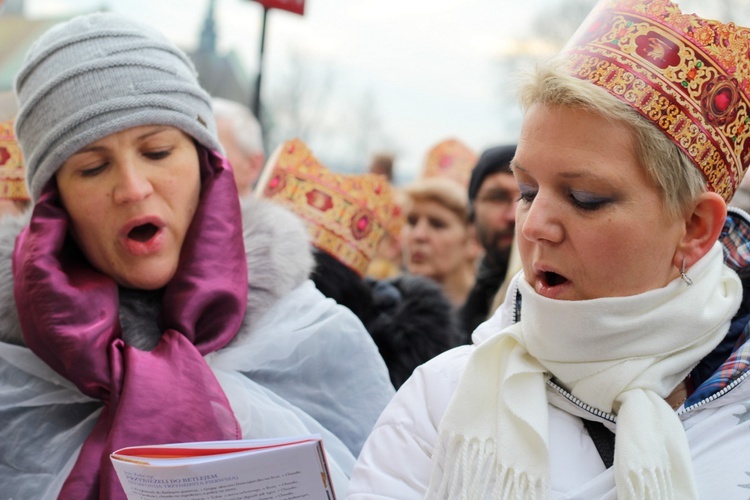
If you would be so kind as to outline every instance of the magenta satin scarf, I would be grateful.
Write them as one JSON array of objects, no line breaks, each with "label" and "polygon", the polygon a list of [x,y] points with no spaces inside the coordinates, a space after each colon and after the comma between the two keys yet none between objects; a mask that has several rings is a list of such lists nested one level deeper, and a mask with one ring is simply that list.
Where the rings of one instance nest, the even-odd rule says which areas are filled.
[{"label": "magenta satin scarf", "polygon": [[237,333],[245,313],[248,292],[247,267],[238,197],[232,173],[224,159],[200,147],[202,190],[200,202],[182,248],[178,270],[163,292],[161,324],[163,335],[155,350],[147,352],[128,346],[122,341],[118,312],[118,287],[114,281],[91,267],[68,237],[68,215],[60,205],[56,182],[50,182],[36,205],[30,222],[17,239],[13,257],[15,298],[27,347],[59,373],[71,381],[85,394],[104,402],[103,410],[60,494],[61,499],[126,499],[108,456],[119,447],[173,442],[236,439],[242,434],[225,394],[202,356],[226,345]]}]

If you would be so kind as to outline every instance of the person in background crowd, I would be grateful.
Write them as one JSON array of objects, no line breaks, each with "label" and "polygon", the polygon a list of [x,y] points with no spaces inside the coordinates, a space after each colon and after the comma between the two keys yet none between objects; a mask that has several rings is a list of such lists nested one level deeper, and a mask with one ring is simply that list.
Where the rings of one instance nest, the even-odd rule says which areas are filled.
[{"label": "person in background crowd", "polygon": [[737,271],[746,277],[750,255],[750,219],[726,208],[747,169],[750,134],[745,133],[750,115],[750,29],[684,14],[668,0],[601,0],[557,58],[539,69],[519,91],[525,115],[512,168],[521,192],[516,218],[516,236],[522,264],[500,309],[473,333],[475,345],[456,348],[419,367],[398,392],[377,423],[356,464],[348,498],[447,499],[669,499],[747,498],[750,457],[750,355],[749,300]]},{"label": "person in background crowd", "polygon": [[394,180],[394,173],[393,169],[394,159],[394,155],[383,153],[379,153],[372,156],[367,172],[384,176],[388,181],[389,183],[393,184]]},{"label": "person in background crowd", "polygon": [[219,140],[224,148],[227,158],[232,166],[240,197],[245,197],[250,194],[257,179],[261,172],[265,162],[265,155],[261,128],[259,122],[249,108],[237,102],[217,97],[212,97],[212,104]]},{"label": "person in background crowd", "polygon": [[405,275],[383,280],[367,278],[365,274],[383,238],[401,229],[394,227],[394,213],[398,208],[394,190],[380,175],[346,175],[333,173],[320,163],[300,140],[291,140],[280,146],[267,165],[257,187],[257,194],[289,208],[305,221],[315,247],[316,266],[312,278],[320,292],[353,311],[359,317],[373,338],[388,367],[392,383],[397,389],[408,378],[416,367],[448,349],[459,345],[462,339],[449,302],[438,285],[426,277]]},{"label": "person in background crowd", "polygon": [[468,189],[468,195],[470,210],[470,220],[474,226],[477,238],[484,250],[484,254],[480,262],[475,283],[459,313],[464,331],[470,334],[479,324],[488,319],[492,312],[491,308],[494,298],[506,277],[510,258],[514,234],[516,203],[519,197],[519,190],[509,165],[515,153],[515,145],[493,147],[483,152],[472,172]]},{"label": "person in background crowd", "polygon": [[7,215],[19,215],[25,212],[30,205],[30,198],[25,183],[25,171],[22,154],[14,135],[13,128],[13,119],[0,122],[0,217]]},{"label": "person in background crowd", "polygon": [[367,172],[384,176],[394,189],[394,202],[396,206],[391,224],[395,229],[388,230],[381,240],[367,270],[366,275],[378,280],[392,278],[403,274],[400,230],[403,225],[403,218],[402,201],[403,195],[398,187],[394,185],[394,171],[393,167],[394,159],[393,155],[382,153],[373,155]]},{"label": "person in background crowd", "polygon": [[465,342],[450,303],[440,287],[428,278],[406,274],[383,280],[377,280],[359,275],[335,256],[319,248],[315,253],[316,264],[312,279],[322,293],[349,308],[360,318],[375,342],[388,368],[391,381],[397,390],[408,379],[416,368],[439,354]]},{"label": "person in background crowd", "polygon": [[468,211],[468,202],[466,192],[456,183],[448,179],[433,177],[418,180],[404,189],[406,200],[405,206],[406,222],[402,235],[405,266],[408,273],[427,277],[437,282],[441,286],[456,310],[464,303],[475,281],[475,264],[481,250],[469,226]]},{"label": "person in background crowd", "polygon": [[248,438],[266,438],[318,434],[322,435],[335,490],[344,496],[353,462],[376,418],[393,393],[386,366],[362,323],[348,310],[323,297],[308,278],[314,263],[306,230],[294,215],[268,202],[249,200],[241,205],[231,167],[222,154],[208,95],[198,84],[193,66],[185,55],[154,28],[115,14],[90,14],[54,26],[33,44],[14,83],[20,106],[15,128],[26,162],[28,187],[35,204],[29,219],[0,218],[0,481],[4,498],[125,499],[109,455],[125,446]]}]

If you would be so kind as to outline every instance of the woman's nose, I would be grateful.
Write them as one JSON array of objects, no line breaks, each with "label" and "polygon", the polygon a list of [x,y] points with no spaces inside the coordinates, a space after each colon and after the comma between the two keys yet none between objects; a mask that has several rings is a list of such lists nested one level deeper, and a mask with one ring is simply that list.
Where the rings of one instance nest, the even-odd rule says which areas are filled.
[{"label": "woman's nose", "polygon": [[564,237],[564,230],[560,218],[560,207],[555,204],[553,200],[545,196],[540,196],[538,193],[529,206],[525,207],[520,207],[517,214],[516,223],[521,225],[521,235],[529,241],[538,242],[558,243],[562,241]]},{"label": "woman's nose", "polygon": [[428,225],[425,219],[420,218],[411,228],[410,232],[413,240],[423,240],[427,238],[428,232]]},{"label": "woman's nose", "polygon": [[144,199],[150,195],[153,191],[153,186],[144,171],[136,164],[129,163],[118,165],[117,170],[116,183],[114,187],[114,199],[116,203],[125,203],[136,202]]}]

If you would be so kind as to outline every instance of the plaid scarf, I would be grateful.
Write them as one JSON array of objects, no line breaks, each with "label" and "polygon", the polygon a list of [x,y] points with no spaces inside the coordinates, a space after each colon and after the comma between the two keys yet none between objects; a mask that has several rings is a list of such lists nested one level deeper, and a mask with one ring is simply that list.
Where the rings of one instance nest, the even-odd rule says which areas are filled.
[{"label": "plaid scarf", "polygon": [[[728,349],[731,345],[731,354],[707,379],[698,379],[699,385],[685,402],[685,408],[720,394],[742,378],[739,378],[750,369],[750,324],[747,312],[738,314],[729,333],[723,342]],[[724,262],[738,273],[743,280],[743,287],[747,288],[750,284],[746,283],[743,274],[750,276],[750,223],[747,213],[730,208],[720,239],[724,247]],[[744,301],[748,301],[749,297],[746,289]],[[750,307],[750,305],[743,304],[743,308]]]}]

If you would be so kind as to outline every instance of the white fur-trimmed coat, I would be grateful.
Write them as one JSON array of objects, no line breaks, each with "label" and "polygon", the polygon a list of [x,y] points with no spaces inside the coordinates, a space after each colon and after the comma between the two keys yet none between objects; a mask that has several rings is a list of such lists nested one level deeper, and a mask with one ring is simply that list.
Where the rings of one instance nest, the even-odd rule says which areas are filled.
[{"label": "white fur-trimmed coat", "polygon": [[[242,203],[243,226],[249,277],[249,289],[246,314],[241,331],[252,329],[253,320],[287,293],[307,280],[314,264],[308,236],[298,219],[288,211],[270,202],[248,199]],[[23,340],[13,295],[12,254],[16,236],[27,223],[30,213],[25,216],[0,218],[0,341],[23,345]],[[146,349],[154,347],[161,333],[154,321],[156,303],[149,299],[149,294],[135,293],[121,297],[121,309],[120,314],[126,341],[133,346]]]}]

